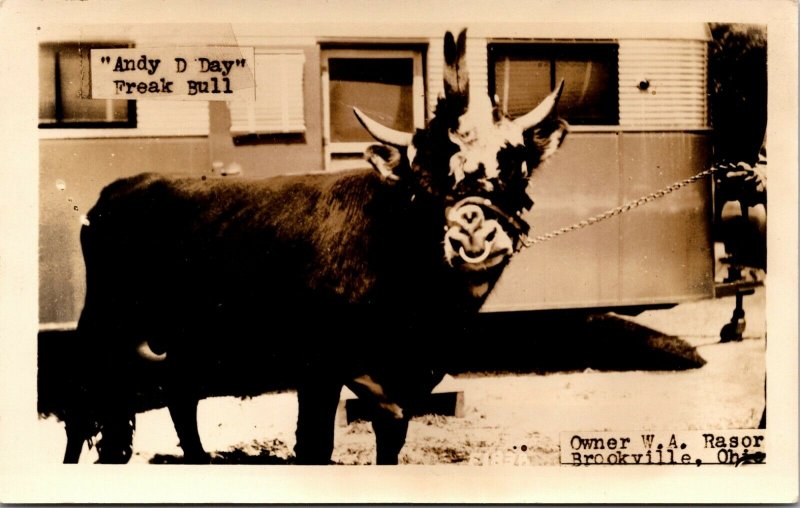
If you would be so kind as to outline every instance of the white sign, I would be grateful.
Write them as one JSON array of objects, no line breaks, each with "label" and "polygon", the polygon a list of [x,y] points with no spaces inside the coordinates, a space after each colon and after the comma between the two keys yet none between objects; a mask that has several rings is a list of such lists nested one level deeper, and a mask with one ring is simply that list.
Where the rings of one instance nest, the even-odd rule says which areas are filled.
[{"label": "white sign", "polygon": [[210,100],[255,99],[254,52],[252,47],[209,46],[205,47],[129,48],[91,49],[91,99],[155,99]]},{"label": "white sign", "polygon": [[745,429],[739,430],[681,431],[581,432],[561,432],[560,437],[561,464],[580,466],[613,465],[694,465],[723,464],[737,466],[752,464],[764,464],[766,460],[765,432],[762,430]]}]

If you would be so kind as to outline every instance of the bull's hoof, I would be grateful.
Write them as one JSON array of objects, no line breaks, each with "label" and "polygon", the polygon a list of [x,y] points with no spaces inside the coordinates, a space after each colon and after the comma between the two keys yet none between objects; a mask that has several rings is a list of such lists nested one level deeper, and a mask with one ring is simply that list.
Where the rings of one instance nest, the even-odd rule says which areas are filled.
[{"label": "bull's hoof", "polygon": [[110,450],[106,448],[101,448],[98,443],[98,464],[127,464],[131,458],[132,452],[132,448],[122,448]]},{"label": "bull's hoof", "polygon": [[63,462],[65,464],[77,464],[79,460],[85,440],[78,437],[70,436],[68,434],[67,442]]},{"label": "bull's hoof", "polygon": [[211,454],[204,452],[200,453],[184,454],[184,464],[197,465],[203,465],[210,464],[212,459]]}]

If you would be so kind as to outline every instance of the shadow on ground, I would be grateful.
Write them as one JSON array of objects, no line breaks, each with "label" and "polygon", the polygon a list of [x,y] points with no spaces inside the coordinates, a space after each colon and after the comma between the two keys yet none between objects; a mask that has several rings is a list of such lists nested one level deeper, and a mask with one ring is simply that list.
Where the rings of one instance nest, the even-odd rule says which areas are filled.
[{"label": "shadow on ground", "polygon": [[[212,452],[209,464],[214,465],[228,464],[239,465],[287,465],[293,463],[293,457],[287,458],[281,455],[275,454],[275,443],[265,442],[261,442],[248,445],[243,445],[235,447],[227,451],[220,451]],[[179,464],[184,464],[183,455],[174,455],[156,454],[149,461],[150,464],[172,465]]]},{"label": "shadow on ground", "polygon": [[658,370],[684,370],[702,367],[706,362],[691,345],[678,337],[668,335],[613,314],[594,314],[570,312],[547,313],[501,313],[480,315],[470,330],[465,331],[466,338],[463,348],[454,352],[453,373],[487,371],[547,373],[590,369],[603,371]]}]

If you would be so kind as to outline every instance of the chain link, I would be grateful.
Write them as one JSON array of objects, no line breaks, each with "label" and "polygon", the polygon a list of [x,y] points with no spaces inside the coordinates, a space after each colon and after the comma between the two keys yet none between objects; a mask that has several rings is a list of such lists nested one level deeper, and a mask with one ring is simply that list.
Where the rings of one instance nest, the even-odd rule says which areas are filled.
[{"label": "chain link", "polygon": [[717,171],[717,168],[713,167],[693,176],[641,197],[635,200],[609,210],[589,218],[540,236],[531,239],[524,234],[521,238],[521,247],[527,247],[553,239],[566,233],[579,230],[634,209],[642,205],[656,200],[695,182],[713,174]]}]

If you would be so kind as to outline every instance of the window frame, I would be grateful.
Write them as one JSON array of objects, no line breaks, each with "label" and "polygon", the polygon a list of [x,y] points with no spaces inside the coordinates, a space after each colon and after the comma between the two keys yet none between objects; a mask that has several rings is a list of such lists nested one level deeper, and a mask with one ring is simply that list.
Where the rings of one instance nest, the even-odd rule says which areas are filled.
[{"label": "window frame", "polygon": [[619,53],[620,41],[612,39],[598,39],[592,40],[490,40],[487,44],[487,56],[488,88],[491,93],[495,92],[496,84],[495,67],[497,59],[496,48],[511,48],[523,55],[528,47],[531,52],[546,56],[550,63],[551,67],[550,75],[551,89],[556,85],[555,64],[559,59],[557,53],[564,50],[580,52],[582,48],[592,48],[591,51],[603,51],[597,48],[604,46],[614,49],[614,75],[613,84],[616,116],[615,123],[586,123],[570,124],[570,129],[574,131],[617,131],[622,129],[620,122],[620,91],[619,76],[620,68]]},{"label": "window frame", "polygon": [[413,124],[415,128],[424,128],[425,122],[425,90],[423,50],[404,48],[389,48],[375,49],[354,47],[350,48],[323,48],[320,55],[322,83],[322,95],[324,164],[325,170],[338,170],[364,166],[364,162],[360,159],[356,162],[345,160],[335,161],[333,156],[342,155],[361,155],[371,145],[376,142],[331,142],[330,78],[329,63],[330,59],[344,58],[349,59],[412,59],[412,104]]},{"label": "window frame", "polygon": [[[147,99],[143,100],[129,99],[129,108],[134,110],[135,125],[122,127],[118,125],[111,125],[107,122],[77,122],[73,125],[65,124],[46,124],[37,129],[38,140],[69,140],[151,138],[180,138],[199,137],[208,138],[211,131],[209,102],[203,101],[188,101],[168,99]],[[82,40],[78,34],[70,33],[40,40],[37,49],[46,46],[53,47],[71,45],[81,45],[88,49],[99,48],[138,48],[137,40],[122,37],[105,39],[97,38]],[[38,88],[36,93],[40,96],[41,92]]]},{"label": "window frame", "polygon": [[[54,92],[55,114],[56,118],[54,122],[43,122],[39,116],[38,128],[47,130],[98,129],[136,129],[138,125],[136,100],[114,99],[93,99],[97,100],[104,100],[107,112],[114,101],[127,101],[127,119],[120,121],[81,120],[73,122],[67,122],[58,119],[61,101],[60,75],[58,71],[58,54],[61,48],[76,48],[81,59],[84,51],[88,53],[91,49],[100,48],[130,48],[135,47],[133,43],[128,41],[118,41],[112,42],[68,40],[70,41],[55,41],[41,42],[38,47],[40,51],[48,47],[56,56],[52,76],[50,76],[54,81]],[[41,100],[42,89],[39,85],[39,99]],[[39,75],[40,84],[43,76]]]}]

